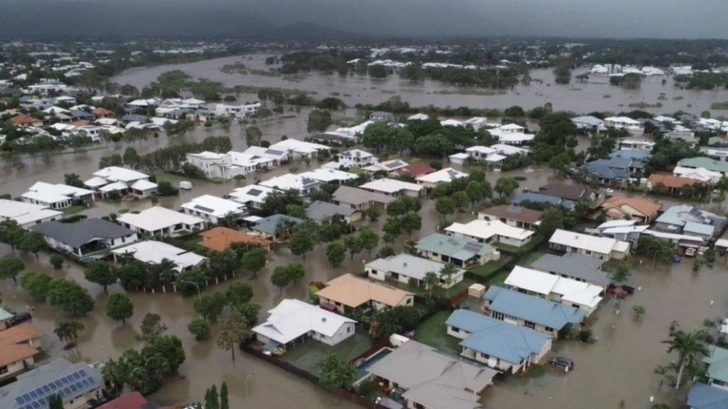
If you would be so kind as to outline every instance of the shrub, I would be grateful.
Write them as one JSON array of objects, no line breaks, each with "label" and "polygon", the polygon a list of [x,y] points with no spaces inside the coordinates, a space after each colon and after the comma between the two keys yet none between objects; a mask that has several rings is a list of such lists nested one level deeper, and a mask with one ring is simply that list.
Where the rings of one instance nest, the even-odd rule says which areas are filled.
[{"label": "shrub", "polygon": [[57,254],[52,254],[49,259],[50,264],[52,265],[55,270],[59,270],[61,269],[63,265],[64,259],[63,257]]},{"label": "shrub", "polygon": [[210,328],[208,322],[204,319],[198,317],[189,322],[188,326],[188,330],[194,335],[196,340],[199,341],[206,339],[210,334]]}]

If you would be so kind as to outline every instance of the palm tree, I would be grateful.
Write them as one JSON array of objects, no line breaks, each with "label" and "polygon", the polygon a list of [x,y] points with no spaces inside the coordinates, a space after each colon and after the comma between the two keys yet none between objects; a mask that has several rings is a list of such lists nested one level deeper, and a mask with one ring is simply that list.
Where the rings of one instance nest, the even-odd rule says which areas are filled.
[{"label": "palm tree", "polygon": [[245,317],[237,312],[233,311],[230,316],[222,320],[220,327],[220,331],[216,340],[216,345],[221,349],[226,351],[230,350],[232,355],[232,359],[235,363],[235,347],[248,338],[250,333],[248,327]]},{"label": "palm tree", "polygon": [[440,275],[444,281],[447,286],[447,293],[449,298],[450,293],[449,292],[449,288],[452,282],[452,276],[457,272],[457,268],[452,262],[448,262],[440,271]]},{"label": "palm tree", "polygon": [[113,391],[113,395],[116,395],[123,390],[124,384],[127,377],[125,370],[128,368],[119,362],[111,359],[102,367],[102,375],[107,387]]},{"label": "palm tree", "polygon": [[427,290],[428,290],[429,296],[431,299],[435,287],[439,285],[439,277],[433,272],[429,272],[425,274],[423,281]]},{"label": "palm tree", "polygon": [[60,322],[53,332],[57,335],[60,340],[69,343],[73,342],[75,345],[78,338],[78,334],[85,329],[85,325],[79,322],[75,321],[68,322]]},{"label": "palm tree", "polygon": [[668,353],[677,352],[678,354],[679,369],[676,381],[676,389],[679,389],[684,369],[688,366],[692,367],[703,356],[709,353],[708,349],[705,343],[706,339],[706,333],[701,330],[694,330],[689,332],[685,332],[677,326],[672,326],[669,339],[662,341],[662,343],[669,345],[668,349]]}]

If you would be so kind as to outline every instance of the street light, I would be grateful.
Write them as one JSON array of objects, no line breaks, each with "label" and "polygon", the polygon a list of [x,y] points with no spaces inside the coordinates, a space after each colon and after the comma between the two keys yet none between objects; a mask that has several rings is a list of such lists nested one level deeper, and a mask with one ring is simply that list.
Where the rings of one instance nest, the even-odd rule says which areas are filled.
[{"label": "street light", "polygon": [[196,287],[198,294],[198,299],[202,300],[201,299],[201,293],[199,284],[195,282],[189,281],[180,281],[181,283],[185,283],[193,285]]},{"label": "street light", "polygon": [[245,381],[246,399],[249,407],[250,402],[249,401],[249,396],[248,381],[251,376],[255,375],[255,374],[254,370],[253,372],[246,376]]}]

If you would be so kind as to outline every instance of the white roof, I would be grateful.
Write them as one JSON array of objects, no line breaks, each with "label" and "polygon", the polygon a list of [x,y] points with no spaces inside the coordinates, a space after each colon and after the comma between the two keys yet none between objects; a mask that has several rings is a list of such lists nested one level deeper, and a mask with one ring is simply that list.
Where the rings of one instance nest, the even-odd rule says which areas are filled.
[{"label": "white roof", "polygon": [[62,214],[62,212],[49,209],[45,205],[32,204],[30,203],[4,199],[0,199],[0,218],[8,218],[16,220],[21,225],[34,222],[38,220],[42,220]]},{"label": "white roof", "polygon": [[204,195],[193,199],[190,201],[182,205],[183,208],[220,218],[224,217],[230,214],[239,214],[243,212],[244,208],[242,204],[229,200],[210,195]]},{"label": "white roof", "polygon": [[553,288],[559,280],[559,276],[541,272],[527,268],[516,266],[508,276],[503,284],[546,296],[547,296],[551,293]]},{"label": "white roof", "polygon": [[244,167],[256,166],[261,165],[270,166],[274,160],[273,158],[265,156],[253,155],[248,153],[232,151],[230,151],[226,154],[229,156],[231,164]]},{"label": "white roof", "polygon": [[266,186],[258,185],[249,185],[244,187],[235,189],[229,195],[231,199],[237,202],[244,203],[252,202],[263,203],[269,194],[275,191],[275,189]]},{"label": "white roof", "polygon": [[285,344],[313,331],[331,338],[345,323],[356,323],[356,321],[328,311],[321,308],[296,299],[284,299],[279,305],[268,311],[270,315],[267,321],[251,330],[281,344]]},{"label": "white roof", "polygon": [[298,152],[307,153],[316,152],[320,150],[331,150],[328,146],[320,144],[302,141],[300,140],[290,138],[271,145],[269,149],[276,150],[294,151]]},{"label": "white roof", "polygon": [[499,162],[507,158],[505,156],[494,153],[487,156],[485,159],[488,162]]},{"label": "white roof", "polygon": [[542,295],[543,297],[547,297],[551,294],[555,294],[561,296],[563,301],[567,301],[595,308],[602,298],[599,295],[604,291],[603,287],[598,286],[568,278],[518,266],[516,266],[506,279],[505,285],[514,287]]},{"label": "white roof", "polygon": [[104,178],[112,182],[115,181],[130,182],[141,179],[147,179],[150,177],[148,175],[134,170],[115,166],[111,166],[100,170],[93,173],[93,175]]},{"label": "white roof", "polygon": [[63,195],[53,192],[45,191],[41,192],[33,191],[29,191],[20,196],[21,197],[34,200],[43,203],[48,203],[48,204],[61,202],[71,200],[68,196]]},{"label": "white roof", "polygon": [[154,264],[159,264],[162,260],[167,259],[175,263],[177,272],[179,272],[187,268],[196,266],[203,262],[206,258],[191,252],[184,250],[163,242],[149,240],[135,243],[125,247],[113,250],[111,251],[117,255],[132,254],[134,258],[145,263]]},{"label": "white roof", "polygon": [[292,189],[300,191],[318,186],[321,182],[304,174],[291,174],[289,173],[269,179],[259,183],[260,185],[281,190],[288,190]]},{"label": "white roof", "polygon": [[358,175],[351,173],[339,170],[333,169],[327,169],[319,168],[312,171],[306,172],[300,175],[303,177],[307,177],[318,180],[322,182],[326,182],[339,181],[343,182],[351,180],[356,180],[358,177]]},{"label": "white roof", "polygon": [[126,223],[146,231],[155,231],[168,228],[179,224],[194,225],[204,223],[203,219],[159,206],[155,206],[144,210],[137,214],[127,213],[120,215],[117,220],[122,223]]},{"label": "white roof", "polygon": [[450,155],[449,156],[450,159],[466,159],[470,157],[471,156],[466,153],[461,153],[458,153]]},{"label": "white roof", "polygon": [[445,229],[447,232],[480,239],[487,240],[496,235],[521,240],[527,239],[535,233],[532,231],[508,225],[498,220],[493,221],[476,219],[466,224],[454,223]]},{"label": "white roof", "polygon": [[490,147],[494,149],[498,152],[503,155],[509,156],[517,154],[527,154],[529,150],[505,144],[495,144]]},{"label": "white roof", "polygon": [[702,167],[696,168],[688,168],[677,165],[673,171],[673,175],[688,178],[705,182],[709,182],[714,179],[719,180],[723,175],[719,172],[711,171],[707,169]]},{"label": "white roof", "polygon": [[128,188],[127,184],[123,182],[114,182],[107,185],[101,187],[99,190],[103,192],[107,192],[124,190]]},{"label": "white roof", "polygon": [[465,124],[462,122],[457,120],[451,119],[447,119],[445,120],[441,120],[440,123],[443,126],[462,126]]},{"label": "white roof", "polygon": [[412,121],[419,121],[426,120],[429,118],[428,115],[421,113],[417,113],[419,114],[415,114],[408,117],[407,120]]},{"label": "white roof", "polygon": [[224,154],[214,152],[206,151],[202,151],[204,152],[196,153],[188,153],[187,156],[189,157],[193,157],[208,160],[221,160],[225,159],[226,155]]},{"label": "white roof", "polygon": [[364,159],[366,158],[370,158],[374,156],[372,153],[359,149],[352,149],[340,153],[338,157],[349,158],[360,158]]},{"label": "white roof", "polygon": [[44,182],[37,182],[29,188],[30,191],[43,192],[49,192],[65,196],[72,197],[77,197],[91,195],[95,192],[90,190],[67,185],[63,184],[51,184]]},{"label": "white roof", "polygon": [[704,240],[703,238],[696,236],[680,234],[663,232],[651,230],[645,230],[643,234],[648,234],[656,237],[671,240],[680,240],[701,242],[701,244]]},{"label": "white roof", "polygon": [[524,127],[513,123],[512,123],[501,126],[501,127],[497,129],[508,130],[513,130],[520,131],[525,129]]},{"label": "white roof", "polygon": [[114,125],[118,123],[118,120],[114,118],[100,118],[96,120],[97,123],[101,125]]},{"label": "white roof", "polygon": [[491,154],[497,152],[496,149],[490,148],[492,147],[480,146],[473,146],[466,149],[466,152],[477,152],[487,154]]},{"label": "white roof", "polygon": [[84,182],[84,186],[85,185],[92,188],[96,188],[102,186],[103,186],[109,183],[107,180],[101,177],[96,176]]},{"label": "white roof", "polygon": [[728,239],[718,239],[715,244],[716,247],[728,248]]},{"label": "white roof", "polygon": [[618,240],[610,238],[592,236],[565,230],[557,229],[550,238],[549,242],[552,243],[571,247],[590,251],[602,254],[608,255],[613,251],[618,251],[623,248],[617,248]]},{"label": "white roof", "polygon": [[601,224],[596,228],[600,230],[609,228],[620,227],[634,226],[637,222],[636,220],[626,220],[621,219],[617,220],[613,220],[607,221]]},{"label": "white roof", "polygon": [[246,155],[262,157],[271,159],[276,160],[280,160],[284,158],[288,155],[288,150],[278,150],[270,148],[265,148],[257,146],[251,146],[242,153]]},{"label": "white roof", "polygon": [[[428,272],[434,272],[439,278],[441,269],[446,265],[443,263],[403,253],[385,258],[380,258],[366,264],[366,269],[373,269],[381,271],[397,273],[405,276],[422,280]],[[461,273],[465,270],[459,269],[456,275]]]},{"label": "white roof", "polygon": [[462,172],[456,170],[452,168],[445,168],[438,171],[417,177],[416,179],[418,182],[431,183],[450,182],[456,179],[470,176],[466,173]]},{"label": "white roof", "polygon": [[413,183],[387,178],[374,180],[360,186],[360,188],[370,190],[379,191],[377,192],[394,193],[406,190],[416,192],[420,192],[424,187]]},{"label": "white roof", "polygon": [[635,232],[642,233],[650,227],[647,225],[643,225],[641,226],[627,226],[607,228],[602,230],[602,233],[607,234],[623,234]]},{"label": "white roof", "polygon": [[159,186],[155,183],[151,182],[147,180],[138,180],[132,184],[130,188],[137,190],[144,191],[152,189],[155,189]]},{"label": "white roof", "polygon": [[535,136],[534,134],[514,133],[501,133],[497,135],[499,139],[499,142],[519,142],[521,143],[534,140]]}]

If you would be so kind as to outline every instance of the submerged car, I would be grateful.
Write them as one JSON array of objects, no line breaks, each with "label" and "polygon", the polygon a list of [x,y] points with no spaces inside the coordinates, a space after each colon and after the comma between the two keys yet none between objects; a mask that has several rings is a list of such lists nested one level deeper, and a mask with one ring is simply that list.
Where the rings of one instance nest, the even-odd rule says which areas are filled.
[{"label": "submerged car", "polygon": [[574,363],[571,359],[564,357],[552,357],[549,362],[551,366],[563,368],[566,371],[570,371],[574,369]]}]

